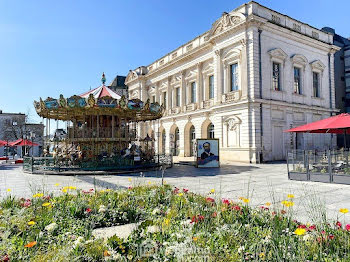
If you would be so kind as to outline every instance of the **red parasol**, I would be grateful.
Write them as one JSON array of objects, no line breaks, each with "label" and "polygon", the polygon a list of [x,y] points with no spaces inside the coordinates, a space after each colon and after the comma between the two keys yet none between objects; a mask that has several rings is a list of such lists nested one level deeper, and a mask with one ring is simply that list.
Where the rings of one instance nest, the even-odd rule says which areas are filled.
[{"label": "red parasol", "polygon": [[11,142],[8,144],[12,147],[17,146],[38,146],[39,144],[34,143],[28,140],[23,139],[19,139],[13,142]]}]

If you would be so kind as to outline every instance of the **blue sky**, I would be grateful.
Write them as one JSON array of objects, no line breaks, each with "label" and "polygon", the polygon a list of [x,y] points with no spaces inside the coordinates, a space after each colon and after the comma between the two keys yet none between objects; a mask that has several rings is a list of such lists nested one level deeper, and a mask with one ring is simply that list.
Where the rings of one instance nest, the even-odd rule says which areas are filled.
[{"label": "blue sky", "polygon": [[[62,93],[65,97],[81,93],[100,84],[100,76],[104,70],[108,83],[116,74],[126,75],[129,70],[141,65],[147,65],[156,59],[210,29],[212,23],[225,11],[230,11],[247,1],[235,0],[179,0],[175,1],[155,0],[142,1],[116,0],[62,0],[58,1],[42,0],[31,1],[25,0],[0,0],[0,108],[5,112],[29,112],[33,121],[40,121],[33,107],[33,100],[48,96],[57,97]],[[350,1],[324,0],[263,0],[258,2],[268,7],[319,28],[326,26],[335,27],[337,33],[350,38],[348,18],[348,10],[350,10]]]}]

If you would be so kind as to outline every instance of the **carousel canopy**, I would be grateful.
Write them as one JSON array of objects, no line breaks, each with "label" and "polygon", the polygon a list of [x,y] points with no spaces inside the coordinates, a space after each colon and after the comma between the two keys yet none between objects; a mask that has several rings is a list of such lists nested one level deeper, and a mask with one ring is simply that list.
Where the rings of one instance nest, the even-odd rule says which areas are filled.
[{"label": "carousel canopy", "polygon": [[111,97],[114,99],[121,99],[121,96],[106,86],[105,85],[101,85],[101,86],[89,91],[79,95],[80,97],[87,98],[92,94],[95,99],[98,99],[104,97]]},{"label": "carousel canopy", "polygon": [[57,99],[49,97],[45,100],[34,101],[34,106],[38,115],[44,118],[60,120],[75,120],[84,119],[85,116],[92,115],[114,115],[123,118],[127,118],[133,121],[142,121],[155,120],[161,118],[164,108],[157,103],[150,103],[149,99],[145,102],[138,99],[127,100],[124,96],[121,97],[105,85],[106,80],[104,74],[102,76],[102,86],[84,93],[80,95],[76,95],[66,98],[62,95]]}]

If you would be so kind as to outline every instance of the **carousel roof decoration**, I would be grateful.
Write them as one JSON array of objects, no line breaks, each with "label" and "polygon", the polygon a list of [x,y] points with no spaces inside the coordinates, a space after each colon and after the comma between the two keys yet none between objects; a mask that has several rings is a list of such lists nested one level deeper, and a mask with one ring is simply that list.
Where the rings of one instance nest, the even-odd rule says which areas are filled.
[{"label": "carousel roof decoration", "polygon": [[73,120],[85,115],[117,115],[124,118],[131,118],[137,121],[142,121],[153,120],[161,118],[164,110],[163,106],[160,106],[158,102],[150,103],[149,99],[145,102],[138,99],[127,100],[125,96],[120,96],[105,85],[106,80],[104,72],[101,79],[103,85],[80,95],[74,95],[65,99],[62,93],[58,99],[49,97],[44,100],[41,97],[39,101],[34,101],[34,106],[38,115],[45,118],[60,120]]},{"label": "carousel roof decoration", "polygon": [[85,98],[88,98],[90,95],[91,94],[93,95],[95,99],[97,99],[108,96],[113,98],[114,99],[121,99],[121,96],[105,85],[106,79],[104,73],[103,74],[101,80],[102,81],[102,85],[94,89],[84,93],[78,96]]}]

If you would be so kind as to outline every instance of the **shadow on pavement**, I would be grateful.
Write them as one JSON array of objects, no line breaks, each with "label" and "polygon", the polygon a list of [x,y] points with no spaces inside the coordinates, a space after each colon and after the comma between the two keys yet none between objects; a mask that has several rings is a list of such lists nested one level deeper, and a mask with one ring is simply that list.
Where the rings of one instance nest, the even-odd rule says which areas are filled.
[{"label": "shadow on pavement", "polygon": [[92,189],[94,186],[94,185],[106,188],[115,190],[116,189],[124,189],[128,187],[121,186],[113,183],[112,183],[99,179],[95,177],[82,175],[83,176],[76,176],[76,178],[87,183],[91,184]]},{"label": "shadow on pavement", "polygon": [[11,170],[16,169],[22,166],[17,165],[3,164],[4,165],[0,165],[0,170]]},{"label": "shadow on pavement", "polygon": [[[252,166],[223,165],[219,168],[197,168],[193,166],[187,165],[175,165],[171,168],[167,169],[164,174],[164,177],[188,177],[209,176],[213,176],[233,174],[237,174],[250,171],[256,169],[260,167]],[[162,173],[161,171],[147,171],[142,173],[144,177],[161,177]],[[132,173],[120,175],[116,176],[123,176],[140,177],[140,172]],[[117,175],[112,175],[115,176]]]}]

